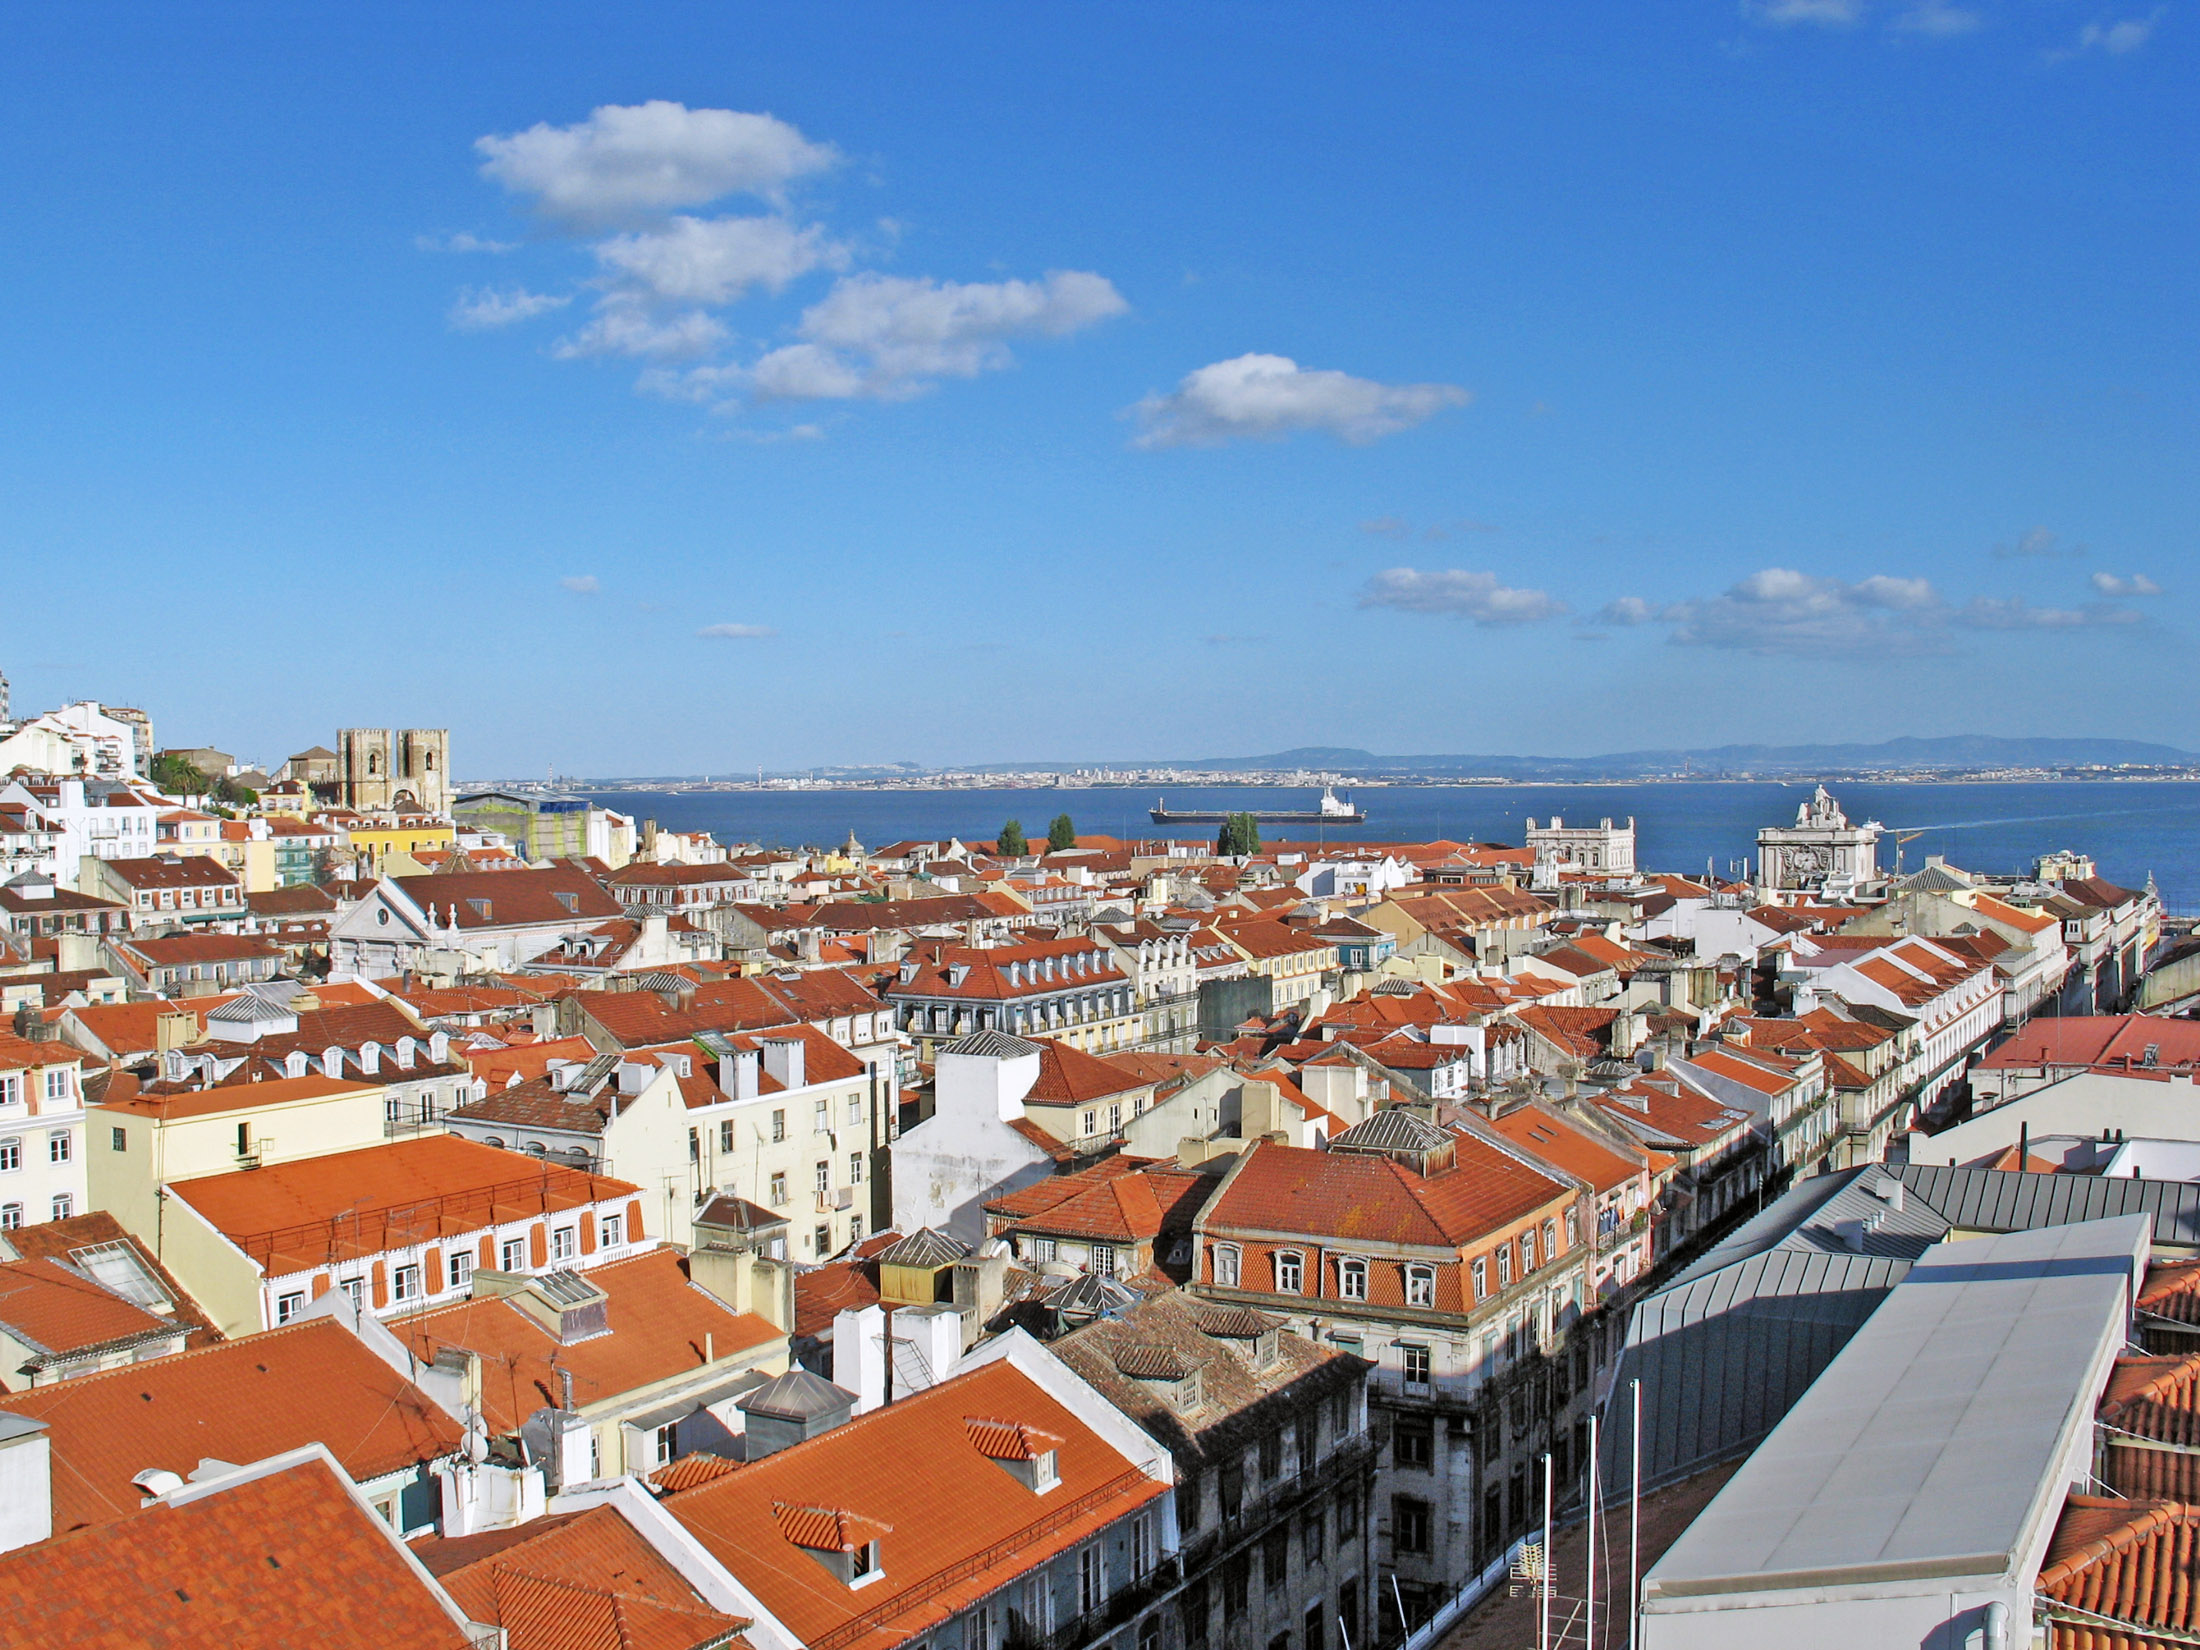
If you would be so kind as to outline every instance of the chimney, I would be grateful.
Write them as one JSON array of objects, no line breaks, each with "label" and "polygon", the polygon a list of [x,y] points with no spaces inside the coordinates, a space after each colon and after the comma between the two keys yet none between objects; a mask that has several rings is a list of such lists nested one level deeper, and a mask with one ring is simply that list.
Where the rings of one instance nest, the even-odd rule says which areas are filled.
[{"label": "chimney", "polygon": [[0,1497],[0,1552],[9,1552],[44,1541],[52,1537],[51,1458],[48,1423],[21,1415],[0,1413],[0,1482],[9,1485],[9,1494]]},{"label": "chimney", "polygon": [[736,1049],[722,1056],[719,1061],[718,1080],[720,1088],[733,1100],[748,1100],[756,1098],[759,1092],[760,1053],[753,1049]]},{"label": "chimney", "polygon": [[882,1407],[885,1401],[887,1317],[882,1307],[876,1305],[842,1310],[835,1318],[833,1334],[833,1384],[855,1394],[857,1415]]},{"label": "chimney", "polygon": [[765,1071],[789,1090],[805,1087],[805,1063],[806,1045],[801,1038],[769,1037],[761,1039],[763,1066]]}]

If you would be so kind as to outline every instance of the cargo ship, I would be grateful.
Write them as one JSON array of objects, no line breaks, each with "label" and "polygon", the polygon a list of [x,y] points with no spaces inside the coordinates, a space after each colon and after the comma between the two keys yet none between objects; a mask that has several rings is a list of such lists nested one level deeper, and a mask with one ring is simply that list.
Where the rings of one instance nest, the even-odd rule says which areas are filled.
[{"label": "cargo ship", "polygon": [[1211,824],[1224,822],[1233,812],[1248,812],[1259,824],[1336,825],[1365,823],[1366,814],[1348,798],[1341,800],[1326,786],[1316,807],[1309,810],[1216,810],[1170,811],[1162,798],[1151,811],[1150,817],[1155,824]]}]

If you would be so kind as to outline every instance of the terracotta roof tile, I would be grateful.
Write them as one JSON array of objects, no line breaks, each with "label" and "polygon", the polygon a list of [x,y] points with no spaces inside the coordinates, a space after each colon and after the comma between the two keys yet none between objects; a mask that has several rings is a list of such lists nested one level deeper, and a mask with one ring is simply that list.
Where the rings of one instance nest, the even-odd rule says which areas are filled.
[{"label": "terracotta roof tile", "polygon": [[1573,1195],[1568,1187],[1471,1135],[1460,1135],[1454,1169],[1425,1178],[1387,1156],[1329,1152],[1257,1142],[1244,1155],[1198,1223],[1202,1233],[1261,1232],[1454,1249]]},{"label": "terracotta roof tile", "polygon": [[141,1336],[169,1333],[180,1327],[126,1300],[53,1259],[40,1258],[0,1264],[0,1325],[35,1351],[47,1354],[72,1353]]},{"label": "terracotta roof tile", "polygon": [[0,1597],[6,1598],[10,1641],[87,1650],[172,1650],[215,1645],[234,1650],[455,1650],[469,1642],[460,1625],[371,1512],[357,1502],[323,1459],[312,1459],[175,1505],[154,1505],[99,1528],[85,1529],[0,1557]]}]

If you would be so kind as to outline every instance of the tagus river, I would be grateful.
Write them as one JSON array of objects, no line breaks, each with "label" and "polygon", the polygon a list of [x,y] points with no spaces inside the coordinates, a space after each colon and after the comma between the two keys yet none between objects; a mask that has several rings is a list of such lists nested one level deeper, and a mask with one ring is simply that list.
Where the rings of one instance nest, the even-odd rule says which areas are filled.
[{"label": "tagus river", "polygon": [[[2041,853],[2069,846],[2094,854],[2103,876],[2137,887],[2152,872],[2172,912],[2200,912],[2200,784],[2175,782],[2061,782],[1844,784],[1833,789],[1850,816],[1921,834],[1902,848],[1907,869],[1938,852],[1959,866],[1997,872],[2026,868]],[[1702,873],[1708,862],[1722,874],[1753,854],[1756,829],[1790,819],[1812,787],[1806,782],[1364,787],[1353,794],[1369,815],[1364,825],[1293,830],[1332,842],[1448,839],[1520,842],[1526,818],[1637,819],[1639,862],[1647,869]],[[1157,794],[1120,788],[1060,788],[824,791],[615,791],[588,793],[602,804],[675,830],[710,829],[721,841],[786,846],[839,843],[852,831],[869,846],[911,838],[989,841],[1012,816],[1036,839],[1056,813],[1069,812],[1080,831],[1125,837],[1194,836],[1199,828],[1154,826],[1148,817]],[[1319,792],[1249,787],[1169,789],[1166,800],[1177,810],[1312,808]],[[1882,844],[1882,864],[1892,866],[1892,839]]]}]

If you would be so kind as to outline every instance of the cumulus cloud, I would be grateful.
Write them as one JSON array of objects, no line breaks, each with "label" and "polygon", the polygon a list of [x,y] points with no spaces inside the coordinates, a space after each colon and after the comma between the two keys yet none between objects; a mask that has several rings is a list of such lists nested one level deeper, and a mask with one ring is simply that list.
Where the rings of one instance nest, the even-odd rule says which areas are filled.
[{"label": "cumulus cloud", "polygon": [[2084,545],[2064,546],[2054,532],[2043,526],[2035,526],[2028,529],[2011,543],[1994,545],[1992,554],[1998,559],[2057,558],[2082,556],[2086,551]]},{"label": "cumulus cloud", "polygon": [[415,237],[415,245],[418,250],[435,252],[503,254],[516,250],[519,243],[482,238],[467,232],[455,232],[444,236],[423,235]]},{"label": "cumulus cloud", "polygon": [[2018,598],[2005,599],[1977,597],[1953,614],[1954,622],[1969,628],[1993,631],[2076,628],[2137,623],[2143,617],[2135,611],[2095,603],[2079,608],[2033,608]]},{"label": "cumulus cloud", "polygon": [[1363,608],[1384,607],[1411,612],[1461,617],[1485,627],[1530,623],[1557,617],[1567,611],[1564,604],[1542,590],[1505,587],[1492,572],[1396,568],[1377,573],[1362,590],[1357,604]]},{"label": "cumulus cloud", "polygon": [[1171,394],[1148,396],[1131,409],[1142,426],[1134,444],[1144,448],[1218,445],[1237,439],[1279,439],[1301,431],[1323,431],[1349,444],[1363,445],[1413,427],[1445,409],[1465,404],[1471,397],[1466,389],[1443,383],[1388,385],[1336,371],[1305,369],[1283,356],[1252,353],[1196,369]]},{"label": "cumulus cloud", "polygon": [[1831,27],[1848,27],[1860,21],[1864,11],[1863,0],[1745,0],[1742,13],[1753,21],[1779,27],[1806,26]]},{"label": "cumulus cloud", "polygon": [[797,225],[780,216],[703,219],[683,215],[658,228],[618,235],[597,243],[592,249],[600,265],[613,274],[631,279],[655,298],[677,303],[727,304],[757,285],[776,292],[795,278],[823,264],[845,265],[847,251],[829,239],[821,225]]},{"label": "cumulus cloud", "polygon": [[1984,20],[1981,13],[1952,3],[1948,0],[1920,0],[1895,18],[1891,26],[1897,31],[1932,38],[1952,38],[1971,33],[1980,28]]},{"label": "cumulus cloud", "polygon": [[559,581],[561,587],[570,592],[578,594],[595,594],[600,592],[600,581],[595,575],[563,576]]},{"label": "cumulus cloud", "polygon": [[513,193],[534,196],[538,210],[548,217],[583,226],[608,225],[745,192],[777,201],[793,180],[830,168],[840,158],[832,145],[812,142],[793,126],[771,115],[720,109],[690,109],[677,101],[655,100],[634,106],[599,106],[584,120],[563,127],[540,123],[516,134],[484,136],[474,145],[483,158],[481,172]]},{"label": "cumulus cloud", "polygon": [[1061,337],[1125,312],[1129,306],[1109,280],[1092,272],[1052,271],[1039,280],[968,283],[862,273],[841,278],[823,300],[806,310],[797,329],[803,341],[769,352],[749,370],[750,387],[757,399],[902,399],[921,392],[939,378],[972,376],[1011,364],[1010,342],[1020,337]]},{"label": "cumulus cloud", "polygon": [[2110,55],[2124,55],[2139,49],[2148,43],[2166,8],[2158,7],[2147,16],[2089,23],[2082,28],[2078,37],[2078,50],[2097,51]]},{"label": "cumulus cloud", "polygon": [[690,359],[709,353],[729,336],[725,325],[701,309],[665,313],[628,298],[616,295],[600,304],[595,317],[574,333],[553,344],[552,353],[561,359],[618,354],[656,359]]},{"label": "cumulus cloud", "polygon": [[1940,602],[1927,579],[1878,575],[1854,583],[1809,575],[1788,568],[1770,568],[1754,573],[1715,597],[1672,604],[1648,613],[1630,604],[1625,611],[1644,614],[1621,622],[1640,623],[1648,616],[1673,625],[1674,643],[1772,655],[1861,653],[1922,647]]},{"label": "cumulus cloud", "polygon": [[568,305],[571,297],[538,293],[517,287],[505,289],[464,288],[448,313],[449,325],[460,330],[493,330],[516,324]]},{"label": "cumulus cloud", "polygon": [[2103,571],[2096,571],[2089,577],[2093,588],[2103,596],[2119,598],[2157,596],[2163,593],[2162,587],[2145,574],[2134,574],[2126,578]]},{"label": "cumulus cloud", "polygon": [[1631,627],[1647,624],[1657,618],[1659,610],[1643,598],[1632,596],[1622,596],[1606,604],[1595,616],[1595,623]]},{"label": "cumulus cloud", "polygon": [[701,627],[697,633],[698,637],[714,639],[744,640],[770,638],[777,632],[768,626],[740,623],[715,623]]}]

